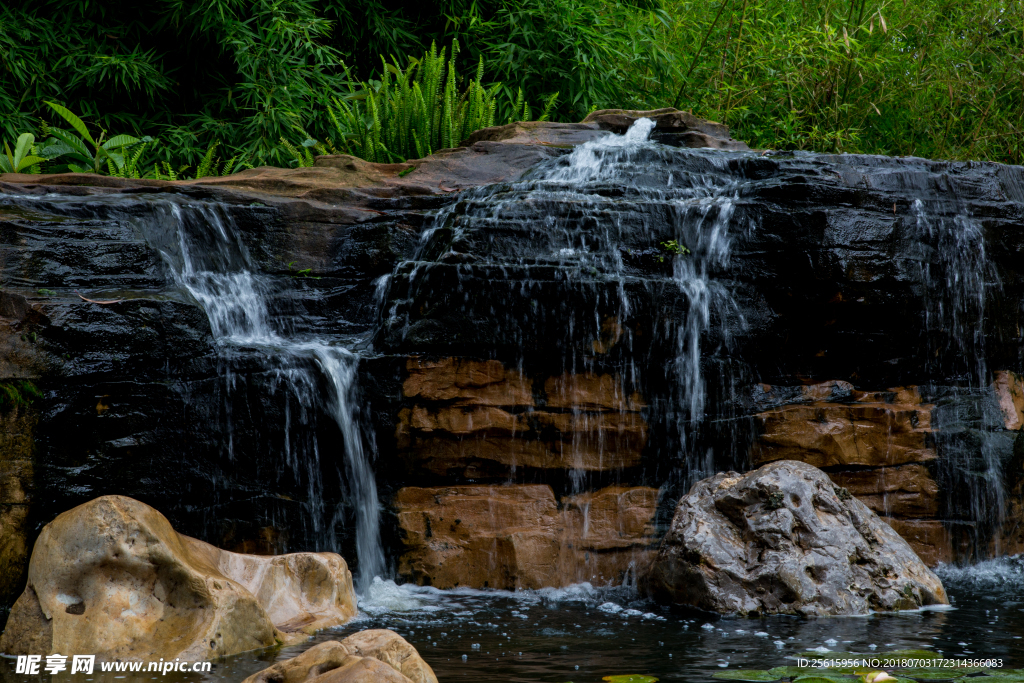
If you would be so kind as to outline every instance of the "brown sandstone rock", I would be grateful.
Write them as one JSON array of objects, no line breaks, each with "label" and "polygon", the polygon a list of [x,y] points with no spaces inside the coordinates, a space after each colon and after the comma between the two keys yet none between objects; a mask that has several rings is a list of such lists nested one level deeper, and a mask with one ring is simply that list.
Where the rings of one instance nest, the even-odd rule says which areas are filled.
[{"label": "brown sandstone rock", "polygon": [[850,465],[881,466],[923,462],[936,458],[935,451],[927,446],[926,436],[930,431],[930,412],[920,406],[873,403],[833,404],[832,403],[787,406],[757,416],[764,430],[755,443],[752,453],[754,465],[781,460],[799,460],[818,467]]},{"label": "brown sandstone rock", "polygon": [[830,478],[838,485],[847,489],[876,513],[889,517],[910,518],[935,518],[939,513],[939,487],[926,467],[918,464],[851,471],[829,472]]},{"label": "brown sandstone rock", "polygon": [[993,385],[1004,420],[1005,428],[1009,430],[1020,430],[1024,425],[1024,378],[1010,371],[1000,371],[995,373]]},{"label": "brown sandstone rock", "polygon": [[897,519],[884,516],[880,518],[891,526],[910,546],[923,562],[932,568],[942,562],[951,562],[956,559],[955,542],[953,536],[942,521],[936,520],[917,520]]},{"label": "brown sandstone rock", "polygon": [[36,413],[21,409],[15,409],[0,413],[0,603],[10,604],[17,596],[23,585],[29,556],[27,542],[28,529],[27,520],[34,475],[34,433],[37,417]]},{"label": "brown sandstone rock", "polygon": [[340,641],[324,642],[291,659],[279,663],[247,678],[243,683],[307,683],[315,680],[319,683],[374,683],[381,681],[424,683],[438,683],[432,670],[409,643],[393,631],[376,629],[356,633]]},{"label": "brown sandstone rock", "polygon": [[521,466],[548,469],[613,470],[638,465],[647,439],[647,425],[639,411],[645,406],[639,394],[624,392],[619,377],[585,373],[552,377],[535,382],[495,361],[448,358],[430,361],[411,357],[407,362],[408,376],[403,385],[403,395],[415,403],[399,411],[396,438],[400,453],[410,466],[441,475],[461,474],[469,477],[505,475],[510,469]]},{"label": "brown sandstone rock", "polygon": [[901,537],[857,499],[839,490],[824,472],[802,462],[779,461],[746,474],[722,473],[698,482],[679,503],[669,531],[662,543],[646,581],[658,596],[671,602],[724,613],[753,614],[781,613],[815,615],[865,614],[872,610],[903,609],[948,602],[940,581],[921,561]]},{"label": "brown sandstone rock", "polygon": [[564,499],[560,510],[550,487],[543,485],[511,485],[507,486],[468,486],[433,488],[402,488],[396,496],[395,503],[406,549],[400,563],[400,573],[417,582],[443,588],[462,586],[513,589],[564,585],[585,580],[598,584],[619,583],[626,572],[647,563],[653,538],[653,521],[657,500],[657,489],[613,487]]},{"label": "brown sandstone rock", "polygon": [[138,501],[120,496],[103,496],[60,515],[42,530],[33,550],[26,589],[14,606],[0,644],[0,651],[12,654],[63,652],[95,653],[102,659],[206,659],[302,639],[314,629],[343,623],[356,614],[355,599],[347,566],[339,556],[327,553],[306,553],[273,557],[250,557],[227,552],[177,533],[160,513]]},{"label": "brown sandstone rock", "polygon": [[460,404],[498,406],[533,406],[531,382],[516,371],[508,371],[501,362],[496,360],[482,361],[449,358],[433,361],[411,358],[407,362],[408,376],[403,385],[403,395],[428,401],[456,401]]}]

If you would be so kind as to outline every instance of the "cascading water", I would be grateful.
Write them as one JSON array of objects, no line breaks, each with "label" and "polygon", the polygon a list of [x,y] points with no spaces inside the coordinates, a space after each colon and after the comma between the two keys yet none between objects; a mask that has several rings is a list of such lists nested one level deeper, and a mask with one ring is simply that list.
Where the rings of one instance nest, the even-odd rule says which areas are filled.
[{"label": "cascading water", "polygon": [[[425,310],[444,309],[449,320],[486,320],[495,342],[479,344],[524,378],[540,373],[549,377],[544,408],[568,415],[566,443],[556,446],[568,475],[563,491],[582,510],[581,537],[590,534],[591,499],[579,495],[608,481],[605,461],[613,462],[629,431],[646,427],[640,414],[629,407],[636,390],[655,402],[645,413],[653,431],[675,435],[666,454],[675,474],[660,467],[645,477],[656,487],[673,478],[681,488],[716,471],[715,451],[696,437],[708,413],[705,366],[729,348],[732,330],[742,330],[745,323],[728,282],[719,277],[729,268],[733,213],[744,178],[728,167],[729,155],[675,150],[649,140],[654,122],[641,118],[625,133],[582,144],[564,157],[537,166],[518,182],[471,190],[439,213],[423,236],[415,258],[396,267],[377,340],[379,349],[398,349],[424,334],[417,318]],[[610,403],[617,417],[597,411],[585,387],[597,375],[614,377]],[[733,369],[713,362],[717,385],[734,386]],[[479,297],[474,284],[485,280],[494,290],[493,296]],[[513,461],[507,482],[525,476]],[[716,349],[708,353],[707,338],[712,329]],[[577,568],[577,581],[591,574]],[[647,330],[649,319],[656,320],[651,335]]]},{"label": "cascading water", "polygon": [[[179,253],[162,252],[179,284],[190,292],[206,312],[217,343],[228,352],[239,347],[257,351],[282,375],[284,389],[293,393],[303,411],[312,411],[323,405],[337,424],[343,439],[345,468],[356,515],[356,544],[360,583],[364,588],[385,570],[379,530],[380,509],[372,467],[356,415],[356,368],[360,358],[344,347],[316,337],[291,337],[274,327],[267,308],[272,286],[253,270],[245,245],[229,220],[215,205],[169,202],[169,207],[177,233]],[[326,538],[327,549],[340,550],[330,530],[337,513],[324,508],[321,490],[322,463],[320,449],[315,440],[302,454],[287,454],[293,467],[305,467],[308,473],[309,517],[317,535]],[[319,399],[317,378],[310,374],[309,359],[326,379],[329,401]],[[290,443],[286,432],[285,445]]]},{"label": "cascading water", "polygon": [[[50,196],[42,200],[48,211],[78,216],[95,216],[105,225],[131,224],[163,258],[176,285],[198,303],[206,315],[218,353],[223,434],[221,447],[228,461],[220,471],[213,471],[214,487],[235,487],[234,477],[254,466],[253,431],[262,428],[244,399],[251,375],[266,375],[266,391],[280,395],[281,425],[269,426],[283,429],[279,450],[268,444],[273,466],[290,468],[295,482],[304,484],[300,520],[305,532],[297,543],[322,550],[341,551],[336,527],[345,523],[340,504],[328,501],[325,477],[343,460],[348,500],[355,516],[355,546],[361,587],[385,572],[379,527],[380,508],[372,466],[373,437],[360,422],[357,371],[360,358],[342,342],[324,336],[290,333],[292,317],[275,310],[275,299],[287,285],[259,271],[226,205],[172,196],[94,198],[84,202],[78,197]],[[329,433],[327,443],[316,422],[321,414],[336,423],[341,443]],[[247,422],[247,446],[236,445],[236,423]],[[217,533],[215,520],[208,520],[206,532],[215,537]],[[34,207],[40,200],[28,196],[19,200]],[[237,505],[237,491],[232,491],[226,502]],[[267,521],[274,524],[274,511],[269,511]],[[185,470],[185,479],[195,475]]]},{"label": "cascading water", "polygon": [[985,405],[981,395],[992,380],[987,364],[986,341],[986,303],[1001,287],[999,276],[987,255],[982,225],[959,206],[954,215],[933,215],[922,199],[914,199],[911,206],[921,258],[920,277],[925,289],[924,332],[927,341],[926,362],[932,366],[932,374],[956,379],[955,386],[934,388],[940,402],[934,425],[939,428],[938,445],[942,455],[941,476],[946,488],[954,493],[947,501],[948,516],[968,522],[977,557],[1000,556],[1000,535],[1006,504],[1003,476],[1004,466],[993,431],[1003,425],[998,410]]}]

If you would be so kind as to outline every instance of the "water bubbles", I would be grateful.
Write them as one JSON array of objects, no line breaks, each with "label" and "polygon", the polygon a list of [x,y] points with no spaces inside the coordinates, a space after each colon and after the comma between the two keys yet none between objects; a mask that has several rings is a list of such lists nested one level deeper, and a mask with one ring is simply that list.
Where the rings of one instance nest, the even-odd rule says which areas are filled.
[{"label": "water bubbles", "polygon": [[461,656],[463,662],[465,662],[468,660],[468,656],[465,654],[463,654],[462,657]]},{"label": "water bubbles", "polygon": [[715,627],[710,623],[706,623],[701,626],[702,629],[709,631],[713,631]]},{"label": "water bubbles", "polygon": [[784,642],[786,641],[779,640],[775,640],[774,643],[775,646],[780,649],[784,647],[786,643]]},{"label": "water bubbles", "polygon": [[762,631],[758,631],[753,634],[757,637],[769,637],[769,633]]},{"label": "water bubbles", "polygon": [[478,643],[472,643],[471,646],[472,649],[477,649],[478,651],[481,647],[482,646]]},{"label": "water bubbles", "polygon": [[600,605],[596,608],[603,612],[610,614],[616,614],[622,612],[623,608],[619,605],[615,603],[611,602],[606,602]]},{"label": "water bubbles", "polygon": [[877,644],[871,643],[873,644],[869,644],[868,647],[869,649],[874,650],[878,648]]},{"label": "water bubbles", "polygon": [[821,653],[827,653],[832,651],[828,648],[823,646],[820,646],[816,648],[812,648],[810,651]]},{"label": "water bubbles", "polygon": [[838,645],[838,641],[832,638],[828,638],[824,643],[830,647],[834,647]]}]

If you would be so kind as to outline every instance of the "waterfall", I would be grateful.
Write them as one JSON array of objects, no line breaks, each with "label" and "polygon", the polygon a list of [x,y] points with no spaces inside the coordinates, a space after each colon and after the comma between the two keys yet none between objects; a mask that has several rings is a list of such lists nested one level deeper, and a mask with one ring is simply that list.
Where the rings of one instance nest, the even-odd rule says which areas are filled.
[{"label": "waterfall", "polygon": [[[684,487],[717,471],[721,454],[695,437],[709,416],[706,364],[729,348],[731,332],[746,325],[727,278],[733,239],[746,231],[732,223],[745,178],[730,166],[732,153],[671,148],[649,140],[655,122],[640,118],[624,135],[611,134],[575,147],[571,152],[536,166],[518,181],[468,190],[437,214],[424,231],[414,257],[395,268],[381,311],[377,348],[399,352],[423,332],[422,311],[444,309],[443,318],[476,322],[495,343],[481,341],[470,354],[483,348],[521,377],[543,376],[556,390],[535,407],[524,407],[527,421],[540,410],[564,414],[573,432],[564,434],[561,456],[567,476],[555,489],[581,510],[580,537],[590,534],[591,501],[584,494],[619,481],[620,474],[604,474],[605,461],[618,457],[625,431],[640,424],[659,435],[676,435],[666,448],[664,468],[677,471],[642,473],[656,489],[671,477]],[[583,384],[595,375],[612,376],[617,429],[604,427],[608,415],[572,397],[584,394]],[[654,402],[641,414],[627,410],[630,398],[636,391]],[[472,334],[475,328],[453,323],[453,334]],[[518,466],[513,462],[507,482],[517,482]],[[474,296],[480,283],[485,281],[489,296]]]},{"label": "waterfall", "polygon": [[[356,410],[358,355],[328,339],[287,334],[280,323],[276,326],[268,304],[275,289],[266,275],[258,274],[240,234],[222,206],[182,200],[161,200],[157,208],[166,208],[177,233],[177,250],[160,249],[178,285],[187,290],[206,312],[215,341],[225,354],[241,348],[257,352],[278,375],[281,387],[290,392],[305,413],[321,409],[334,419],[342,436],[343,456],[350,494],[354,500],[359,584],[362,589],[385,570],[379,527],[380,509],[370,454],[364,446],[364,435]],[[286,412],[285,456],[293,468],[305,468],[308,488],[309,516],[314,532],[327,550],[339,551],[331,526],[337,515],[324,507],[320,445],[315,440],[299,453],[289,452],[290,412]],[[314,368],[327,380],[328,400],[322,398]]]},{"label": "waterfall", "polygon": [[936,440],[942,456],[941,475],[952,494],[946,501],[948,513],[972,522],[974,554],[980,558],[1000,555],[1000,540],[1006,505],[1002,459],[991,432],[1003,426],[997,410],[979,409],[979,395],[986,392],[991,379],[987,363],[985,330],[986,302],[991,293],[1002,288],[999,276],[988,256],[981,224],[961,207],[943,211],[941,206],[932,210],[919,198],[910,203],[913,218],[912,233],[919,251],[919,276],[924,286],[924,357],[932,375],[954,378],[955,386],[932,389],[939,397],[935,423],[940,431]]}]

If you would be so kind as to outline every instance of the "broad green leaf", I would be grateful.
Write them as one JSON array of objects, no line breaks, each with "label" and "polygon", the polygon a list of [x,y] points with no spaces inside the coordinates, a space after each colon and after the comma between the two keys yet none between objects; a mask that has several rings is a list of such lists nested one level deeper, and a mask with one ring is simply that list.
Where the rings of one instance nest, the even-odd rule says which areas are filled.
[{"label": "broad green leaf", "polygon": [[102,145],[102,148],[108,150],[139,143],[139,139],[129,135],[118,135],[111,138]]},{"label": "broad green leaf", "polygon": [[816,681],[820,679],[826,679],[838,683],[852,683],[852,674],[846,675],[840,673],[836,673],[831,670],[817,670],[816,672],[803,674],[794,678],[794,683],[798,681],[802,683],[806,681]]},{"label": "broad green leaf", "polygon": [[612,683],[655,683],[660,680],[656,677],[645,675],[629,674],[631,675],[612,675],[603,677],[602,680]]},{"label": "broad green leaf", "polygon": [[78,116],[63,106],[50,102],[46,102],[52,109],[61,116],[79,132],[83,139],[87,141],[94,146],[97,146],[87,129],[84,123]]},{"label": "broad green leaf", "polygon": [[69,169],[73,172],[78,173],[83,173],[92,172],[94,169],[88,169],[78,166],[74,164],[68,164]]},{"label": "broad green leaf", "polygon": [[74,150],[68,145],[62,141],[51,139],[46,146],[38,151],[39,155],[47,159],[53,159],[62,155],[74,152]]},{"label": "broad green leaf", "polygon": [[46,159],[39,157],[30,155],[20,160],[20,163],[17,168],[17,172],[30,167],[38,163],[46,161]]},{"label": "broad green leaf", "polygon": [[105,156],[111,160],[115,164],[118,169],[123,169],[125,164],[125,160],[123,155],[116,152],[105,152]]},{"label": "broad green leaf", "polygon": [[52,129],[51,133],[61,141],[70,147],[74,152],[91,161],[93,156],[82,140],[65,131],[57,129]]},{"label": "broad green leaf", "polygon": [[738,670],[728,670],[716,673],[711,677],[722,680],[741,681],[757,683],[766,683],[780,680],[781,677],[772,672],[775,670],[736,669]]},{"label": "broad green leaf", "polygon": [[5,154],[0,154],[0,171],[7,173],[12,173],[14,172],[11,159]]},{"label": "broad green leaf", "polygon": [[34,142],[34,136],[30,133],[23,133],[17,139],[13,162],[13,166],[17,168],[24,167],[21,162],[28,154]]}]

